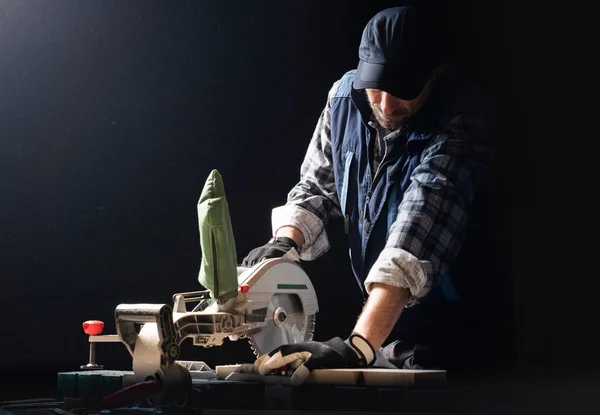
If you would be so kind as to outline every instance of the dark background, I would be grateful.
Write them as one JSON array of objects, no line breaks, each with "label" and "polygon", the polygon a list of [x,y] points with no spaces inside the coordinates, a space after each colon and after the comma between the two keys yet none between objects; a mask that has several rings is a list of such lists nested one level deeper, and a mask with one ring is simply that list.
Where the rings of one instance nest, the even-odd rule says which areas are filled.
[{"label": "dark background", "polygon": [[[239,258],[270,237],[270,209],[282,203],[298,177],[300,163],[331,84],[345,71],[356,67],[358,42],[365,22],[379,10],[399,3],[386,1],[351,2],[339,1],[129,1],[5,0],[0,3],[0,372],[4,373],[50,373],[72,370],[87,362],[88,344],[80,323],[98,318],[106,323],[105,333],[114,333],[114,307],[123,302],[171,303],[172,293],[199,289],[197,277],[200,262],[196,204],[208,172],[217,168],[224,178]],[[447,18],[453,61],[461,72],[471,77],[496,108],[499,122],[498,162],[492,176],[495,183],[488,217],[494,242],[481,251],[497,285],[499,350],[516,370],[574,370],[577,375],[597,365],[596,343],[587,338],[599,314],[587,300],[594,292],[587,283],[574,284],[589,277],[576,253],[571,216],[580,212],[574,195],[564,190],[576,174],[562,174],[577,165],[566,145],[559,144],[547,128],[553,114],[538,126],[536,116],[547,102],[545,80],[553,77],[550,55],[569,46],[554,40],[544,11],[516,2],[465,1],[428,3]],[[347,263],[345,246],[332,222],[333,249],[321,259],[306,265],[318,291],[320,306],[315,337],[321,340],[337,335],[346,337],[362,304]],[[247,343],[227,343],[219,349],[184,348],[187,358],[214,364],[238,363],[251,358]],[[129,369],[130,360],[121,344],[99,345],[98,361],[111,369]]]}]

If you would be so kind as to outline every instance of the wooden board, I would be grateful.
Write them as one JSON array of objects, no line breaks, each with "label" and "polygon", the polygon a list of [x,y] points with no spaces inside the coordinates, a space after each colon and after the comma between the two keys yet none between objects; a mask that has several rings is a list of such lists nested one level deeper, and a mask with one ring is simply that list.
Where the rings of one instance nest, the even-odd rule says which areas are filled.
[{"label": "wooden board", "polygon": [[[379,386],[390,387],[436,387],[445,385],[447,380],[447,374],[445,370],[420,370],[367,368],[365,369],[317,369],[312,371],[305,384],[342,385]],[[270,383],[289,384],[289,376],[281,375],[274,375],[262,376],[254,371],[252,364],[216,366],[216,374],[219,379],[242,381],[256,381]]]},{"label": "wooden board", "polygon": [[314,369],[305,383],[310,384],[351,385],[382,386],[422,387],[429,386],[442,386],[447,382],[446,370],[418,370],[396,369],[380,369],[369,368],[365,369]]}]

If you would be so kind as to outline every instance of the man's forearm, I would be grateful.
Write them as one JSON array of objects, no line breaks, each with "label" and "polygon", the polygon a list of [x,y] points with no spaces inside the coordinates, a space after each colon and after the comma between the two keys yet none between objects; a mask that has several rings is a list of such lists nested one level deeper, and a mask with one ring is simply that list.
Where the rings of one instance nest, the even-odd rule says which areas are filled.
[{"label": "man's forearm", "polygon": [[409,300],[410,294],[408,289],[396,287],[386,284],[378,283],[374,283],[368,299],[358,320],[355,326],[354,331],[360,334],[368,340],[375,350],[379,349],[388,337],[397,321],[403,309]]}]

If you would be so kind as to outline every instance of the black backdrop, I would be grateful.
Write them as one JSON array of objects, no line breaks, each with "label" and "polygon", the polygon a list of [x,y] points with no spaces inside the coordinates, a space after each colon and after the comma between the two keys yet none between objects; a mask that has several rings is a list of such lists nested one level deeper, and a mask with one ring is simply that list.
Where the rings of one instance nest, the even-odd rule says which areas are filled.
[{"label": "black backdrop", "polygon": [[[0,371],[71,371],[87,361],[87,341],[80,324],[89,318],[105,320],[107,333],[114,333],[113,309],[121,302],[170,302],[173,293],[198,289],[199,249],[196,202],[208,173],[215,168],[223,175],[240,260],[250,250],[270,237],[270,208],[284,202],[287,191],[297,180],[300,163],[331,83],[357,63],[357,47],[364,24],[375,12],[396,2],[370,1],[358,5],[345,1],[258,2],[7,0],[0,3]],[[534,153],[545,139],[530,127],[538,96],[537,60],[547,49],[545,38],[531,31],[531,21],[539,29],[538,10],[525,10],[518,2],[429,2],[448,18],[454,60],[459,70],[471,76],[497,107],[499,118],[499,154],[490,220],[496,243],[489,247],[497,261],[489,265],[491,273],[501,278],[503,350],[520,366],[560,367],[566,356],[593,349],[573,322],[580,308],[580,292],[563,293],[565,277],[575,274],[573,245],[564,243],[568,228],[563,207],[552,202],[555,189],[547,185],[554,172],[546,158]],[[358,289],[349,277],[344,244],[332,222],[333,250],[307,267],[320,295],[316,339],[347,335],[361,306]],[[214,364],[237,363],[251,356],[246,343],[228,343],[218,349],[183,348],[188,357]],[[123,346],[114,344],[99,346],[98,361],[111,368],[126,368],[130,363]]]}]

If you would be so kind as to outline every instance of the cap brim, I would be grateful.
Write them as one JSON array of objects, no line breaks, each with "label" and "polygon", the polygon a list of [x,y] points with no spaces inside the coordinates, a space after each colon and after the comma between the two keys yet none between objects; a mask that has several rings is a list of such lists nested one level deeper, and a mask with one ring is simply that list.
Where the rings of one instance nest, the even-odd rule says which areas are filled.
[{"label": "cap brim", "polygon": [[382,90],[398,98],[405,100],[411,100],[417,97],[424,87],[429,74],[420,73],[405,67],[390,67],[380,64],[370,63],[360,60],[355,75],[353,86],[356,89],[363,89],[370,88]]}]

